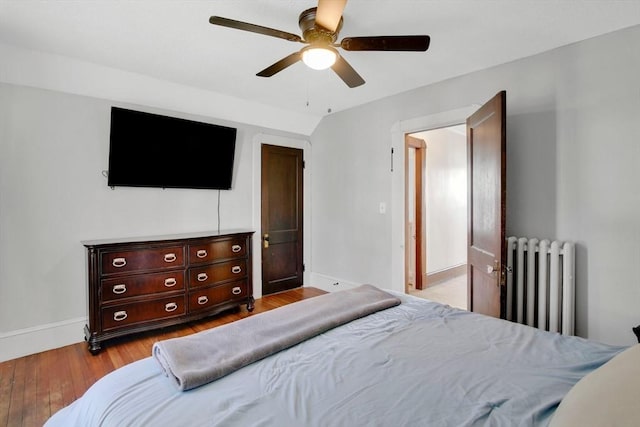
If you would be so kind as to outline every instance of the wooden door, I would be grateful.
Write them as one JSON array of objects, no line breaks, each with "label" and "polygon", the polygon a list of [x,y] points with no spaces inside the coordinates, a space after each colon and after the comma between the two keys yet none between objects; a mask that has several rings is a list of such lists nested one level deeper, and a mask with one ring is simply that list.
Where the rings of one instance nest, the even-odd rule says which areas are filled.
[{"label": "wooden door", "polygon": [[[406,268],[405,275],[405,291],[409,292],[409,281],[413,281],[416,290],[424,290],[426,283],[426,249],[425,228],[426,224],[424,204],[424,174],[426,162],[426,141],[406,134],[405,139],[405,188],[407,192],[405,196],[405,222],[406,226],[405,239],[405,264]],[[413,164],[409,165],[410,158],[409,151],[414,150]]]},{"label": "wooden door", "polygon": [[262,212],[262,291],[264,295],[302,286],[303,282],[303,150],[262,144],[262,194],[261,198]]},{"label": "wooden door", "polygon": [[504,317],[504,282],[503,267],[506,256],[505,231],[506,196],[506,92],[502,91],[484,105],[467,120],[468,192],[468,265],[467,269],[468,291],[468,310],[496,317]]}]

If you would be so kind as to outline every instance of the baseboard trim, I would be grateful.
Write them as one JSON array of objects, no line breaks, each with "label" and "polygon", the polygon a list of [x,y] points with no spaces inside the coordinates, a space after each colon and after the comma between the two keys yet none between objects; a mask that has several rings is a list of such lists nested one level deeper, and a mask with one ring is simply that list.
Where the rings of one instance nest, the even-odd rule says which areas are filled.
[{"label": "baseboard trim", "polygon": [[310,276],[310,282],[307,286],[318,288],[328,292],[332,292],[356,287],[362,284],[349,281],[339,278],[319,273],[312,272]]},{"label": "baseboard trim", "polygon": [[5,333],[0,333],[0,362],[9,360],[81,342],[84,340],[84,327],[87,322],[87,318],[77,318],[64,321],[53,323],[12,331]]},{"label": "baseboard trim", "polygon": [[467,270],[467,264],[462,264],[457,266],[448,268],[435,272],[427,274],[426,278],[427,282],[427,286],[431,286],[439,283],[445,281],[449,280],[462,275],[466,274]]}]

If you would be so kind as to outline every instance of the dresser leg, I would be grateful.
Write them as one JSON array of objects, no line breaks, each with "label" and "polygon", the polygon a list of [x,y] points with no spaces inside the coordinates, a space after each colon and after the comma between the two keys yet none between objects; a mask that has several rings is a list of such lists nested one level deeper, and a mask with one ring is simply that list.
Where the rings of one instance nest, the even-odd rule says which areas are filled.
[{"label": "dresser leg", "polygon": [[252,296],[248,298],[250,299],[249,300],[247,304],[247,309],[250,313],[251,312],[253,311],[255,306],[254,307],[255,300]]},{"label": "dresser leg", "polygon": [[101,350],[101,345],[97,338],[97,334],[95,332],[91,332],[88,324],[85,324],[84,330],[85,336],[85,340],[88,344],[88,349],[92,355],[98,354]]},{"label": "dresser leg", "polygon": [[88,349],[91,354],[95,356],[96,355],[100,352],[102,348],[100,342],[90,339],[88,342]]}]

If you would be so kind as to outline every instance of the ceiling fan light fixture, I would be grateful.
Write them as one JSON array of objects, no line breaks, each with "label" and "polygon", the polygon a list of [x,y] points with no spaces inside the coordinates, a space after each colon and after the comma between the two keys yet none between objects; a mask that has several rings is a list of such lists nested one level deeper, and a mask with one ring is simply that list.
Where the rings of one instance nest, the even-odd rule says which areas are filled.
[{"label": "ceiling fan light fixture", "polygon": [[329,68],[336,62],[339,53],[333,48],[329,46],[324,46],[320,47],[316,46],[308,46],[302,50],[302,61],[309,67],[316,70],[323,70]]}]

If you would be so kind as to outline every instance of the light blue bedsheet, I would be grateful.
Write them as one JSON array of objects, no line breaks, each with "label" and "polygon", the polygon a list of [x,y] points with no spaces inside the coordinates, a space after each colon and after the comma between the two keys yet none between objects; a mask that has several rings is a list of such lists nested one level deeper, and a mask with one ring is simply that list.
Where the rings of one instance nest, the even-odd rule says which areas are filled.
[{"label": "light blue bedsheet", "polygon": [[531,426],[546,425],[561,399],[580,378],[603,364],[623,349],[577,338],[544,332],[528,327],[463,311],[403,295],[400,305],[351,322],[246,367],[214,382],[186,392],[179,391],[174,382],[165,376],[155,360],[148,358],[121,368],[106,376],[89,389],[83,397],[54,415],[46,427],[97,426],[323,426]]}]

